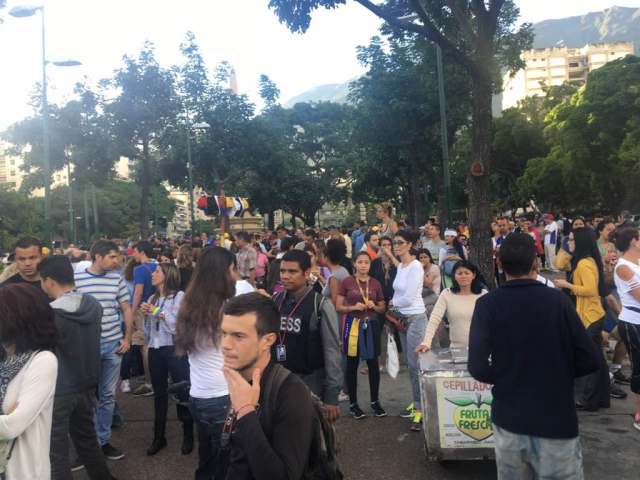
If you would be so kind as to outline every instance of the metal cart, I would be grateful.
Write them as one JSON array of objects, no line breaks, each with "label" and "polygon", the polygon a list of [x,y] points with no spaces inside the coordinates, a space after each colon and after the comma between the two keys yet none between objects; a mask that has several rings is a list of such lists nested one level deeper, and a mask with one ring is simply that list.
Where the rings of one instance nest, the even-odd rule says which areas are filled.
[{"label": "metal cart", "polygon": [[467,349],[433,349],[419,356],[421,400],[423,407],[423,427],[425,438],[425,447],[427,458],[432,461],[455,460],[479,460],[495,458],[494,447],[494,440],[491,421],[491,405],[492,399],[491,386],[477,381],[470,376],[467,370]]}]

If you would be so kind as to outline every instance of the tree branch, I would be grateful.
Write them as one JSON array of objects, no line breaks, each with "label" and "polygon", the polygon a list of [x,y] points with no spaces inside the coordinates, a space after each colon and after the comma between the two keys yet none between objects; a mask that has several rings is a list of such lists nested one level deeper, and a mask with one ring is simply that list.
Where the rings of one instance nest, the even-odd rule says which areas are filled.
[{"label": "tree branch", "polygon": [[399,29],[417,33],[438,44],[444,50],[451,54],[456,61],[472,72],[475,71],[475,66],[469,58],[443,35],[439,31],[428,17],[422,7],[417,0],[411,0],[414,9],[424,23],[422,26],[396,17],[386,12],[383,8],[369,0],[354,0],[369,10],[377,16],[381,18],[391,25]]},{"label": "tree branch", "polygon": [[[447,4],[453,13],[464,34],[471,45],[476,41],[476,34],[473,29],[469,18],[464,10],[467,5],[466,0],[445,0]],[[460,4],[464,2],[464,6]]]}]

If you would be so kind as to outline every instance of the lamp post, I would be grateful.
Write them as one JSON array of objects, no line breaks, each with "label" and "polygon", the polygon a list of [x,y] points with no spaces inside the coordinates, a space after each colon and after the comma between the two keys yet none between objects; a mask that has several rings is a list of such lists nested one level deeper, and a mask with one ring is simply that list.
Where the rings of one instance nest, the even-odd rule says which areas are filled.
[{"label": "lamp post", "polygon": [[[43,162],[44,184],[44,196],[45,238],[48,246],[52,246],[51,211],[51,199],[50,195],[51,179],[50,152],[49,123],[49,113],[47,95],[47,80],[46,69],[47,65],[46,54],[46,44],[45,25],[44,6],[16,6],[10,10],[9,14],[14,17],[19,18],[30,17],[35,15],[39,10],[41,18],[41,29],[42,55],[41,59],[42,65],[42,107],[43,137]],[[51,62],[58,66],[76,66],[82,63],[72,60],[67,61]]]}]

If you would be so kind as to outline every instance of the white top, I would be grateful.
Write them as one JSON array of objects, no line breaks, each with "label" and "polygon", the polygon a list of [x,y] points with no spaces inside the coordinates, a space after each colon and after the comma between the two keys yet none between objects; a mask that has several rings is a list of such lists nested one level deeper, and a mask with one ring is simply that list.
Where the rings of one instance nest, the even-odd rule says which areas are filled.
[{"label": "white top", "polygon": [[[640,266],[623,258],[619,258],[614,271],[614,280],[620,299],[623,308],[619,316],[620,320],[633,324],[640,325],[640,312],[632,310],[626,307],[631,307],[640,310],[640,303],[630,292],[640,286]],[[623,265],[628,267],[634,272],[634,276],[627,282],[618,276],[618,267]]]},{"label": "white top", "polygon": [[15,407],[14,411],[7,415],[0,415],[0,440],[10,440],[17,438],[7,469],[7,480],[49,480],[52,476],[49,456],[53,405],[57,376],[58,364],[56,356],[47,350],[36,354],[9,384],[3,404],[3,412]]},{"label": "white top", "polygon": [[539,274],[537,274],[536,281],[537,281],[543,284],[548,287],[556,289],[554,288],[556,288],[553,282],[545,277]]},{"label": "white top", "polygon": [[557,242],[557,236],[558,226],[556,222],[552,222],[544,227],[544,231],[549,233],[544,238],[544,245],[555,245]]},{"label": "white top", "polygon": [[426,311],[422,296],[424,276],[424,272],[422,264],[417,260],[413,260],[409,265],[405,266],[401,263],[397,268],[397,273],[393,283],[394,295],[392,300],[393,306],[399,310],[402,314],[407,315],[422,314]]},{"label": "white top", "polygon": [[73,264],[73,267],[74,273],[78,273],[83,272],[92,265],[92,262],[88,260],[84,260],[77,263]]},{"label": "white top", "polygon": [[189,353],[190,377],[191,386],[190,389],[190,396],[196,398],[203,399],[216,398],[228,395],[228,387],[223,372],[224,361],[221,349],[213,345],[210,345],[199,348],[196,352]]},{"label": "white top", "polygon": [[242,294],[251,293],[255,291],[255,289],[251,284],[251,283],[246,280],[238,280],[235,285],[236,289],[236,291],[235,295],[237,296]]}]

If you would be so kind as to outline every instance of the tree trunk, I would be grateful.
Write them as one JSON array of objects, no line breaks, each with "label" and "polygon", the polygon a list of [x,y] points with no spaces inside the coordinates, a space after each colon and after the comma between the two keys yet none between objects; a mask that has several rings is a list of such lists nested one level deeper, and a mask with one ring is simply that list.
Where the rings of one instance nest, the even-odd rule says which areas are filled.
[{"label": "tree trunk", "polygon": [[96,235],[99,235],[100,231],[99,221],[98,208],[96,194],[96,189],[95,185],[91,185],[91,193],[92,205],[94,224],[94,228]]},{"label": "tree trunk", "polygon": [[418,191],[417,179],[416,175],[412,175],[409,182],[407,195],[408,197],[408,219],[414,229],[418,229],[418,199],[417,201]]},{"label": "tree trunk", "polygon": [[143,141],[142,163],[141,174],[141,187],[140,210],[140,215],[139,219],[140,225],[140,233],[145,240],[149,235],[149,201],[150,193],[151,171],[149,147],[149,141],[146,137]]},{"label": "tree trunk", "polygon": [[268,213],[268,228],[271,232],[272,231],[275,229],[275,212],[274,210],[270,210]]},{"label": "tree trunk", "polygon": [[491,156],[491,140],[492,118],[491,106],[492,96],[492,86],[488,69],[484,69],[484,75],[478,75],[473,79],[472,96],[472,164],[467,179],[467,184],[469,195],[469,202],[470,253],[471,261],[477,265],[489,286],[494,287],[494,272],[492,244],[490,238],[490,228],[491,220],[489,172]]}]

